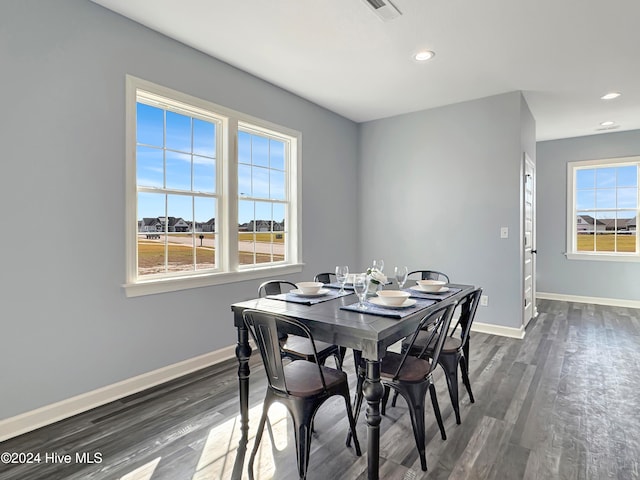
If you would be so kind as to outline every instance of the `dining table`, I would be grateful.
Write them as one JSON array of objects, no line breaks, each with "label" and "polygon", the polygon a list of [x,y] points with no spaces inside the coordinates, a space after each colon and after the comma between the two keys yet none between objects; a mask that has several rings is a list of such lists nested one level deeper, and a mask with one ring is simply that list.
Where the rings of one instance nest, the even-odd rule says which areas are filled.
[{"label": "dining table", "polygon": [[[477,287],[472,285],[458,284],[447,284],[445,294],[424,294],[411,289],[405,289],[416,296],[416,303],[409,308],[397,309],[387,309],[367,302],[367,310],[356,310],[357,297],[354,293],[341,295],[334,293],[326,298],[301,298],[287,293],[239,302],[231,305],[237,336],[236,356],[239,364],[238,369],[241,438],[238,450],[243,457],[248,439],[249,421],[249,382],[250,374],[249,361],[252,351],[249,341],[249,333],[243,319],[243,310],[250,309],[297,319],[308,327],[314,339],[359,351],[365,363],[365,380],[362,388],[367,404],[366,414],[367,432],[367,457],[368,479],[375,480],[379,478],[380,430],[381,419],[380,404],[384,391],[380,378],[380,363],[389,347],[414,332],[420,321],[434,309],[444,304],[456,303]],[[241,469],[234,470],[234,478],[241,478]]]}]

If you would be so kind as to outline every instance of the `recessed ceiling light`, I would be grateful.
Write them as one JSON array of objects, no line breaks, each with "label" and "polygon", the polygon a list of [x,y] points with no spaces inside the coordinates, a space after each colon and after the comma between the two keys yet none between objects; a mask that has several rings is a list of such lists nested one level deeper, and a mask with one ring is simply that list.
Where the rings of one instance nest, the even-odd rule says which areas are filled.
[{"label": "recessed ceiling light", "polygon": [[414,55],[414,59],[417,61],[421,62],[429,60],[435,56],[435,52],[428,50],[423,50],[418,52]]},{"label": "recessed ceiling light", "polygon": [[617,92],[611,92],[599,97],[603,100],[609,100],[614,99],[620,96],[621,94]]},{"label": "recessed ceiling light", "polygon": [[615,124],[615,122],[613,121],[605,121],[600,123],[601,126],[611,126]]}]

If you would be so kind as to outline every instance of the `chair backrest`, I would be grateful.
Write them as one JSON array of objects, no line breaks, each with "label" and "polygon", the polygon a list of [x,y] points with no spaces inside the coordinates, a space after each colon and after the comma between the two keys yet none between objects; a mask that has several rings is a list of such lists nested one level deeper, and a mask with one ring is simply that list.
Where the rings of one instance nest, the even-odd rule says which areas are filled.
[{"label": "chair backrest", "polygon": [[258,297],[264,297],[268,295],[275,295],[283,293],[282,288],[284,286],[292,287],[294,290],[298,287],[293,283],[288,281],[282,280],[270,280],[262,283],[258,288]]},{"label": "chair backrest", "polygon": [[428,374],[430,374],[437,366],[440,353],[447,335],[453,313],[456,307],[457,303],[452,303],[447,305],[442,305],[425,316],[420,322],[412,335],[395,373],[393,379],[397,380],[406,360],[413,348],[415,342],[419,334],[422,330],[426,330],[429,335],[419,355],[412,355],[420,358],[425,358],[426,351],[433,343],[434,338],[436,339],[431,358],[431,366]]},{"label": "chair backrest", "polygon": [[316,275],[315,274],[314,281],[318,282],[327,283],[333,283],[336,279],[335,273],[325,272],[324,273],[320,273]]},{"label": "chair backrest", "polygon": [[475,316],[482,292],[482,288],[478,287],[461,299],[458,303],[460,310],[460,315],[450,335],[453,336],[459,324],[461,327],[461,345],[465,345],[468,339],[473,320],[474,320]]},{"label": "chair backrest", "polygon": [[248,309],[243,312],[244,322],[260,351],[269,383],[271,387],[283,393],[289,393],[286,382],[283,358],[280,346],[280,337],[282,328],[299,336],[308,338],[312,345],[314,358],[324,390],[326,390],[325,379],[317,355],[317,351],[310,331],[305,325],[294,319],[255,310]]},{"label": "chair backrest", "polygon": [[442,280],[450,283],[449,277],[445,273],[433,270],[416,270],[408,273],[408,278],[413,275],[420,274],[421,280]]}]

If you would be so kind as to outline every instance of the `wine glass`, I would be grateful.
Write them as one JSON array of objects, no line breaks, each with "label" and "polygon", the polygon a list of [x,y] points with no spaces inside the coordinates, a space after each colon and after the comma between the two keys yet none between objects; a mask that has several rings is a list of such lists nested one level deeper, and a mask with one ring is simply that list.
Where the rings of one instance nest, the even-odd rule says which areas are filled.
[{"label": "wine glass", "polygon": [[381,272],[383,272],[384,268],[384,260],[380,259],[374,259],[372,264],[372,268],[379,270]]},{"label": "wine glass", "polygon": [[359,300],[357,307],[358,309],[363,310],[368,309],[364,302],[368,288],[368,282],[366,274],[356,274],[353,280],[353,284],[354,290]]},{"label": "wine glass", "polygon": [[335,270],[336,278],[341,287],[339,293],[339,294],[343,294],[345,290],[344,289],[345,284],[347,280],[349,272],[349,267],[345,265],[343,266],[342,266],[338,265],[340,266],[336,266]]},{"label": "wine glass", "polygon": [[408,274],[408,268],[405,266],[396,266],[394,269],[394,275],[400,289],[402,289],[407,280]]}]

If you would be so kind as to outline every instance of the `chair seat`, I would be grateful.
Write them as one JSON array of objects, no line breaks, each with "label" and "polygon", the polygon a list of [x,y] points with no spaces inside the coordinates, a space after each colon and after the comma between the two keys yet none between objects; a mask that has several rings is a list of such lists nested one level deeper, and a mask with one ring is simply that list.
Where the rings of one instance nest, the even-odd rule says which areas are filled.
[{"label": "chair seat", "polygon": [[[430,370],[430,361],[426,359],[422,359],[408,355],[397,379],[404,382],[423,382]],[[403,355],[393,352],[387,352],[381,363],[381,371],[380,375],[382,380],[391,380],[395,374],[402,360]]]},{"label": "chair seat", "polygon": [[[296,360],[284,366],[287,390],[291,395],[298,396],[309,396],[318,394],[324,391],[317,364],[304,360]],[[327,389],[330,390],[337,385],[346,381],[346,373],[338,370],[323,366],[320,366],[324,375]]]},{"label": "chair seat", "polygon": [[[313,347],[308,338],[303,337],[296,335],[288,335],[285,342],[281,347],[284,352],[293,354],[297,356],[303,355],[313,357],[314,352]],[[320,356],[327,351],[337,349],[335,345],[316,340],[314,341],[318,355]]]},{"label": "chair seat", "polygon": [[[462,347],[461,340],[458,338],[447,336],[443,345],[441,353],[445,354],[448,353],[454,353]],[[425,331],[421,331],[418,335],[412,349],[416,354],[423,350],[430,334],[430,332]],[[431,343],[427,348],[427,353],[433,350],[436,340],[435,338],[432,338]],[[408,346],[408,341],[404,340],[403,343],[403,347]]]}]

